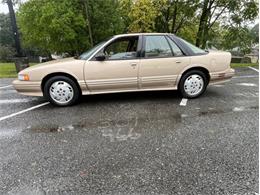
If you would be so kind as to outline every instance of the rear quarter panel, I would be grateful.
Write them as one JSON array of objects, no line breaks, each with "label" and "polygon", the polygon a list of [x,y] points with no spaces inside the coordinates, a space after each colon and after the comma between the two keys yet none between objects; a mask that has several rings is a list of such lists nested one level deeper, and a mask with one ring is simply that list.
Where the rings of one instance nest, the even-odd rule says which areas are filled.
[{"label": "rear quarter panel", "polygon": [[224,52],[218,51],[217,52],[213,51],[215,52],[210,52],[207,54],[206,55],[194,56],[191,57],[191,66],[196,65],[206,68],[210,73],[224,71],[230,68],[231,56],[232,55],[228,52]]}]

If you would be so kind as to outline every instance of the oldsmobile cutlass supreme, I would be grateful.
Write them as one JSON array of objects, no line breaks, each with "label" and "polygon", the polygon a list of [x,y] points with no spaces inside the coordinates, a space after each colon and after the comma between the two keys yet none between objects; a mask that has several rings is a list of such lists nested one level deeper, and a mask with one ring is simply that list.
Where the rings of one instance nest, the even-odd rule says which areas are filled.
[{"label": "oldsmobile cutlass supreme", "polygon": [[217,51],[207,52],[172,34],[158,33],[141,33],[139,34],[127,34],[117,35],[108,40],[97,45],[77,58],[69,58],[47,62],[22,70],[18,75],[18,79],[13,82],[14,87],[19,93],[31,96],[44,96],[53,104],[59,106],[68,106],[76,103],[81,95],[122,92],[139,91],[166,90],[179,90],[184,98],[195,98],[203,94],[209,84],[215,84],[229,80],[234,74],[234,70],[230,68],[231,54],[228,52]]}]

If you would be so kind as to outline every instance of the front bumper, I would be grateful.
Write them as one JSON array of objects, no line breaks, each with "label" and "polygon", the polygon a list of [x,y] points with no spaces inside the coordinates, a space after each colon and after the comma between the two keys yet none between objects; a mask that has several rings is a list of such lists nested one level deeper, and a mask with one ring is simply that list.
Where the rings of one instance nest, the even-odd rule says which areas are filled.
[{"label": "front bumper", "polygon": [[221,72],[211,73],[210,74],[210,80],[209,84],[211,85],[220,83],[228,81],[235,75],[235,70],[231,68],[230,68],[226,70]]},{"label": "front bumper", "polygon": [[39,81],[26,81],[14,80],[12,83],[14,87],[17,91],[19,93],[24,95],[33,96],[43,96],[43,94],[41,88],[41,82]]}]

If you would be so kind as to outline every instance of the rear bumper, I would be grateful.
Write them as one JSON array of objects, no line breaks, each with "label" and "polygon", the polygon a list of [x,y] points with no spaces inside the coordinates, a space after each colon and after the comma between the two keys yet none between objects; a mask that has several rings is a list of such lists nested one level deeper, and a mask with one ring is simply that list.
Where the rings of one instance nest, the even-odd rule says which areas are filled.
[{"label": "rear bumper", "polygon": [[228,81],[235,75],[235,70],[231,68],[230,68],[226,70],[221,72],[211,73],[210,74],[210,80],[209,84],[212,85]]},{"label": "rear bumper", "polygon": [[43,96],[43,94],[41,88],[41,82],[39,81],[26,81],[14,80],[12,83],[14,87],[17,91],[19,93],[24,95],[33,96]]}]

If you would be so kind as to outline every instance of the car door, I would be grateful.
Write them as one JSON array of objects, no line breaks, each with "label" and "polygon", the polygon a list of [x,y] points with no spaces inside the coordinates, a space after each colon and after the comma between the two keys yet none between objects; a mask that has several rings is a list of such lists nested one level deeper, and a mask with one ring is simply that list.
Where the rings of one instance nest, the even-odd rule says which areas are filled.
[{"label": "car door", "polygon": [[185,56],[181,49],[177,46],[175,42],[166,35],[148,35],[144,37],[143,50],[143,55],[140,64],[139,73],[140,85],[139,83],[141,89],[168,88],[176,88],[176,83],[178,76],[181,72],[185,66],[189,65],[190,61],[190,56]]},{"label": "car door", "polygon": [[[138,49],[142,47],[139,44],[139,36],[129,36],[117,38],[107,45],[105,45],[103,49],[94,56],[91,60],[86,63],[84,71],[86,83],[90,91],[94,93],[105,93],[111,91],[123,91],[136,90],[138,87],[137,81],[138,71],[140,61]],[[105,59],[101,61],[96,59],[101,55],[105,56]]]}]

